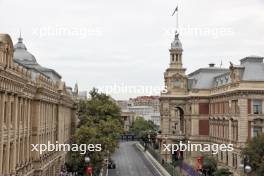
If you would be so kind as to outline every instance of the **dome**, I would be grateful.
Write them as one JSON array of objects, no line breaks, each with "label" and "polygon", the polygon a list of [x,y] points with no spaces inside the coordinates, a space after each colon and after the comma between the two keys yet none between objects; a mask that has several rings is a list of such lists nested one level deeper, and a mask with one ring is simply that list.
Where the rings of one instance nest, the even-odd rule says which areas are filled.
[{"label": "dome", "polygon": [[35,58],[34,55],[33,55],[29,52],[28,52],[26,47],[23,42],[23,39],[20,37],[19,36],[18,43],[14,45],[14,59],[21,61],[30,63],[35,64],[37,63]]},{"label": "dome", "polygon": [[175,36],[175,38],[173,42],[171,44],[171,49],[182,49],[182,45],[179,39],[179,35],[176,31]]}]

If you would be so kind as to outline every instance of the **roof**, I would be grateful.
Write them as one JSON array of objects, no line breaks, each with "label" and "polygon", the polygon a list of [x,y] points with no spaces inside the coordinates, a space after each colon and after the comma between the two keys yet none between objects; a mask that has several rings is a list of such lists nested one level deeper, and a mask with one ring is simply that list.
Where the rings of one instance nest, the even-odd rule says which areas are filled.
[{"label": "roof", "polygon": [[246,57],[240,60],[241,61],[241,65],[244,67],[242,76],[242,80],[251,81],[264,81],[264,68],[263,57],[255,56],[248,56],[250,57]]},{"label": "roof", "polygon": [[171,49],[178,49],[182,50],[182,44],[179,39],[179,35],[176,31],[174,40],[171,44]]},{"label": "roof", "polygon": [[49,78],[55,81],[56,81],[59,79],[61,79],[61,77],[55,70],[48,68],[42,66],[38,64],[36,59],[34,55],[27,51],[27,48],[23,42],[23,37],[22,39],[21,36],[18,39],[18,43],[14,45],[14,61],[24,66],[29,69],[37,71],[43,74]]},{"label": "roof", "polygon": [[[188,75],[188,87],[191,89],[208,89],[219,86],[227,84],[231,82],[230,73],[231,73],[230,69],[224,68],[214,67],[210,66],[212,67],[201,68],[193,72]],[[246,81],[264,81],[264,68],[263,57],[257,56],[249,56],[240,60],[240,65],[234,65],[231,63],[233,68],[239,69],[240,75],[240,79]]]},{"label": "roof", "polygon": [[196,89],[210,89],[214,84],[214,79],[215,77],[228,72],[230,70],[226,68],[212,67],[207,67],[205,68],[201,68],[193,72],[188,75],[189,87],[189,88]]}]

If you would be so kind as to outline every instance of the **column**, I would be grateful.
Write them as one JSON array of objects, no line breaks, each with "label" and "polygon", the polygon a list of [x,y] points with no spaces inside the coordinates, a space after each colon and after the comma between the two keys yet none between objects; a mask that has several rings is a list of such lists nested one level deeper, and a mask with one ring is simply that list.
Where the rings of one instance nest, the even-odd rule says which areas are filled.
[{"label": "column", "polygon": [[22,110],[21,107],[22,109],[20,99],[19,97],[17,100],[18,101],[17,103],[18,107],[17,118],[17,126],[16,124],[17,128],[16,130],[18,135],[17,137],[16,148],[16,160],[17,164],[20,164],[20,121],[21,117],[22,113],[21,115]]},{"label": "column", "polygon": [[247,142],[248,136],[248,110],[247,99],[243,98],[244,99],[239,99],[239,103],[238,101],[240,111],[238,123],[238,142],[243,143]]},{"label": "column", "polygon": [[[24,132],[26,121],[26,107],[25,100],[23,97],[22,101],[23,111],[22,128]],[[22,154],[21,163],[24,164],[25,160],[25,135],[22,135],[22,141],[21,146],[22,144],[22,148],[21,151],[22,149]]]},{"label": "column", "polygon": [[31,120],[31,102],[32,101],[28,100],[28,117],[27,132],[27,143],[28,141],[27,149],[28,153],[27,151],[27,161],[30,161],[30,155],[31,151],[30,147],[31,145],[30,140],[30,136],[31,124],[30,126]]},{"label": "column", "polygon": [[[0,134],[1,134],[0,139],[0,163],[3,163],[3,141],[4,143],[3,138],[3,129],[4,113],[4,106],[5,98],[4,94],[0,93],[0,129],[1,133]],[[3,167],[2,169],[2,164],[0,164],[0,174],[2,173]]]},{"label": "column", "polygon": [[10,134],[11,118],[11,100],[9,95],[7,98],[8,102],[7,100],[7,114],[6,112],[7,116],[6,119],[7,123],[6,128],[7,126],[7,133],[8,137],[7,144],[7,148],[6,153],[7,151],[7,157],[5,158],[7,168],[6,166],[6,172],[9,173],[10,169],[10,154],[11,156],[10,149]]},{"label": "column", "polygon": [[15,138],[14,139],[12,147],[13,148],[12,151],[12,171],[14,172],[16,170],[17,156],[17,137],[16,139],[17,130],[18,126],[17,125],[18,117],[17,119],[18,115],[18,97],[16,96],[15,95],[13,105],[14,107],[13,112],[14,110],[13,115],[14,115],[13,120],[13,125]]}]

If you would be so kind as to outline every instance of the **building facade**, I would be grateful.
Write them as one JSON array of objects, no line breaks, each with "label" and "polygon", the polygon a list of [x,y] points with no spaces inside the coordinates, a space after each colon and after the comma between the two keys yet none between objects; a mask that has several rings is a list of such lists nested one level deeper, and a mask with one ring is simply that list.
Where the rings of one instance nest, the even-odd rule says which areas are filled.
[{"label": "building facade", "polygon": [[33,55],[27,51],[27,49],[20,36],[18,43],[14,46],[9,35],[5,34],[0,34],[0,175],[39,176],[50,176],[59,175],[61,168],[65,161],[67,156],[67,152],[50,152],[46,151],[41,154],[36,151],[32,151],[32,144],[47,144],[49,140],[52,143],[68,143],[70,139],[72,131],[76,124],[76,102],[72,92],[66,87],[64,82],[61,81],[61,77],[56,71],[40,66]]},{"label": "building facade", "polygon": [[140,96],[138,97],[129,99],[128,107],[129,111],[134,112],[137,116],[141,116],[142,117],[146,120],[152,120],[155,125],[160,126],[160,105],[159,96]]},{"label": "building facade", "polygon": [[[175,38],[171,45],[170,52],[170,63],[169,68],[164,72],[165,85],[167,89],[166,93],[162,93],[160,99],[161,123],[161,135],[159,135],[162,156],[166,161],[171,162],[176,157],[168,153],[163,150],[163,144],[176,144],[181,141],[185,142],[189,141],[192,144],[233,144],[235,150],[228,152],[223,152],[219,151],[216,155],[211,154],[217,159],[220,166],[227,167],[236,175],[242,175],[239,166],[242,162],[241,150],[245,145],[248,140],[264,131],[264,117],[263,113],[264,103],[264,68],[263,57],[252,56],[241,59],[241,62],[238,66],[231,63],[229,68],[222,68],[216,67],[212,64],[205,68],[201,68],[187,75],[183,66],[182,54],[183,50],[178,34],[176,33]],[[196,159],[206,153],[192,151],[181,152],[181,157],[187,163],[195,167]]]},{"label": "building facade", "polygon": [[149,106],[153,107],[154,113],[158,113],[160,112],[159,107],[160,109],[159,96],[140,96],[135,98],[130,98],[129,100],[129,104],[132,106]]}]

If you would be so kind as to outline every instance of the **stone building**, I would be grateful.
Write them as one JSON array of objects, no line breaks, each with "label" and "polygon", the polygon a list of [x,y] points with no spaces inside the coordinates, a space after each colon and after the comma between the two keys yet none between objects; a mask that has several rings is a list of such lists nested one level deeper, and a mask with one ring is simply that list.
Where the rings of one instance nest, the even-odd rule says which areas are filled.
[{"label": "stone building", "polygon": [[14,47],[10,36],[6,34],[0,34],[0,175],[39,176],[50,176],[59,175],[61,168],[65,161],[67,152],[45,152],[41,154],[36,151],[32,151],[32,144],[47,144],[49,141],[55,144],[57,140],[60,143],[68,143],[71,135],[71,131],[75,125],[76,115],[76,101],[70,89],[66,88],[65,83],[61,81],[61,76],[55,71],[51,69],[43,67],[38,64],[34,56],[28,52],[21,37]]},{"label": "stone building", "polygon": [[160,105],[159,96],[141,96],[134,98],[130,98],[128,103],[129,107],[128,106],[129,111],[134,112],[137,116],[141,116],[144,117],[145,120],[151,120],[155,125],[160,126]]},{"label": "stone building", "polygon": [[[242,175],[239,166],[242,162],[241,149],[244,147],[247,140],[255,136],[264,131],[264,117],[263,113],[264,105],[264,68],[263,57],[252,56],[241,59],[239,66],[231,63],[229,68],[219,68],[212,64],[205,68],[200,68],[192,73],[186,74],[186,70],[183,66],[183,48],[177,33],[174,40],[171,44],[170,53],[170,64],[164,74],[165,84],[168,90],[161,94],[160,100],[161,122],[161,135],[159,135],[160,143],[161,148],[164,144],[176,144],[180,141],[189,141],[193,144],[234,144],[234,150],[230,152],[220,152],[216,155],[212,155],[218,160],[220,166],[227,167],[236,175]],[[197,158],[203,155],[203,152],[188,151],[180,153],[186,163],[194,166]],[[164,159],[169,162],[175,157],[179,157],[166,152],[162,148],[161,153]]]},{"label": "stone building", "polygon": [[133,123],[136,119],[136,114],[132,112],[131,113],[128,109],[128,105],[129,107],[128,101],[124,100],[117,100],[116,102],[119,107],[120,107],[121,111],[121,117],[123,121],[124,132],[126,133],[130,131],[129,130]]},{"label": "stone building", "polygon": [[129,104],[132,106],[149,106],[153,107],[154,111],[154,113],[159,113],[159,109],[160,105],[159,100],[159,96],[141,96],[134,98],[130,98],[129,100]]}]

